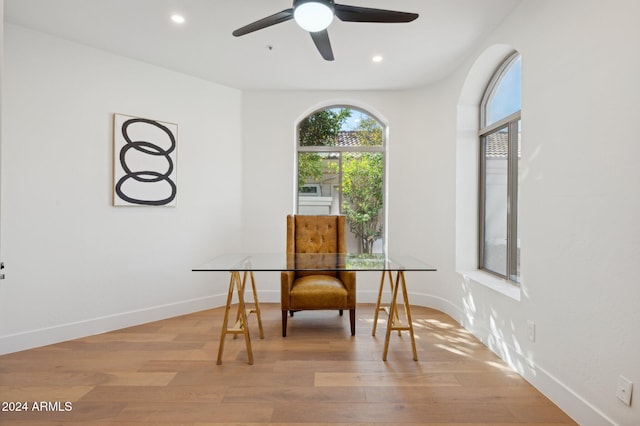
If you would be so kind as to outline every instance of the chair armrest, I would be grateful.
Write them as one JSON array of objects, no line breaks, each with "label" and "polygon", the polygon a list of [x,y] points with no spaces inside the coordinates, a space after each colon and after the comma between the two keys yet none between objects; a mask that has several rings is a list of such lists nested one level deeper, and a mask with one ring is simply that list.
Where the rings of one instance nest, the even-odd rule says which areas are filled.
[{"label": "chair armrest", "polygon": [[352,271],[340,271],[338,274],[338,278],[342,281],[345,286],[347,290],[347,303],[350,309],[356,307],[356,272]]},{"label": "chair armrest", "polygon": [[290,299],[289,294],[295,278],[294,272],[290,271],[281,271],[281,310],[288,310],[290,305],[289,300]]}]

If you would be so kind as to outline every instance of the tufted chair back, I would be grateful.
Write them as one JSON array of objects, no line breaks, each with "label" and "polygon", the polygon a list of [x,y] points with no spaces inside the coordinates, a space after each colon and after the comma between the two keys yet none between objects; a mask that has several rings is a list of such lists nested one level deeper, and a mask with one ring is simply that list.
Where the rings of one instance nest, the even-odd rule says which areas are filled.
[{"label": "tufted chair back", "polygon": [[[345,216],[327,216],[287,215],[287,254],[302,253],[328,253],[326,254],[346,253],[345,232]],[[318,272],[297,272],[295,278],[311,274],[318,275]],[[337,276],[336,272],[327,271],[321,274],[326,275]]]}]

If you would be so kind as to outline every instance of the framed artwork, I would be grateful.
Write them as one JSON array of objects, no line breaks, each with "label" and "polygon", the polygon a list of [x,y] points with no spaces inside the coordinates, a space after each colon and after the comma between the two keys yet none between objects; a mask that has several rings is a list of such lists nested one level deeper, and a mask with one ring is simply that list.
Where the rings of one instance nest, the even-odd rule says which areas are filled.
[{"label": "framed artwork", "polygon": [[162,122],[154,120],[120,114],[114,114],[114,175],[113,202],[114,206],[175,206],[177,193],[176,176],[176,158],[177,124]]}]

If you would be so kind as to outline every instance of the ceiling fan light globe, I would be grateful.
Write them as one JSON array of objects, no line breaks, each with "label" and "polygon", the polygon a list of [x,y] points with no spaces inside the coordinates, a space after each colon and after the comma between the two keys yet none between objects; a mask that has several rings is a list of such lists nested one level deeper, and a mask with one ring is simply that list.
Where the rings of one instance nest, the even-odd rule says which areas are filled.
[{"label": "ceiling fan light globe", "polygon": [[334,10],[327,4],[319,2],[310,1],[297,5],[294,10],[294,19],[299,26],[305,30],[311,32],[317,32],[326,29],[332,22],[334,15]]}]

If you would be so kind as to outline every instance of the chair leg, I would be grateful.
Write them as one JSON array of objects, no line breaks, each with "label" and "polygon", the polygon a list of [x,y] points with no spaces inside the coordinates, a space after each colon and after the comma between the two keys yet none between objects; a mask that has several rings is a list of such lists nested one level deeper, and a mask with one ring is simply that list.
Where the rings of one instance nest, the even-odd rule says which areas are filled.
[{"label": "chair leg", "polygon": [[353,336],[355,336],[355,330],[356,320],[355,309],[350,309],[350,316],[351,334]]},{"label": "chair leg", "polygon": [[287,325],[287,314],[288,314],[287,310],[282,310],[282,337],[286,337]]},{"label": "chair leg", "polygon": [[339,311],[339,315],[342,316],[343,316],[343,311],[341,308]]}]

